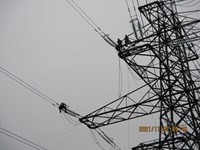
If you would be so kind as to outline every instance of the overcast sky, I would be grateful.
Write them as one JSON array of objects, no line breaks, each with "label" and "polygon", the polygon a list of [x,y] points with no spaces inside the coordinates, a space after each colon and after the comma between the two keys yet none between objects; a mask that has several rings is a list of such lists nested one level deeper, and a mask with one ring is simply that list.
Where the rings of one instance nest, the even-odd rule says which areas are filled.
[{"label": "overcast sky", "polygon": [[[70,106],[70,108],[83,116],[112,101],[118,97],[119,65],[119,58],[114,48],[109,45],[83,20],[65,0],[0,0],[0,66],[6,69],[18,77],[50,97],[54,100],[59,103],[63,101]],[[99,150],[98,146],[94,142],[89,129],[83,124],[73,128],[67,120],[64,124],[57,108],[1,73],[0,74],[0,88],[1,92],[0,99],[0,126],[21,136],[50,150],[83,150]],[[124,35],[132,32],[129,22],[129,17],[125,1],[121,0],[89,0],[85,1],[79,0],[75,0],[105,33],[109,34],[115,42],[119,38],[124,38]],[[149,137],[152,137],[154,133],[139,133],[139,126],[144,125],[157,125],[153,117],[148,121],[144,118],[141,120],[126,122],[102,128],[109,136],[113,138],[117,145],[124,150],[134,146]],[[0,150],[30,150],[32,148],[5,135],[0,133]],[[128,80],[127,68],[125,64],[121,61],[123,72],[123,94],[137,87],[140,83],[137,78]],[[110,148],[102,139],[97,136],[99,140],[106,149]]]}]

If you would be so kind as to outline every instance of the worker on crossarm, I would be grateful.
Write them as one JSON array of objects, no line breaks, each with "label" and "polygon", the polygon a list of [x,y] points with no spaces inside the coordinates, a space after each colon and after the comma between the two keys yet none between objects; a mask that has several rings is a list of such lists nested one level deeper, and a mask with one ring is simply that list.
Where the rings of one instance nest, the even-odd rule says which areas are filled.
[{"label": "worker on crossarm", "polygon": [[117,41],[117,44],[115,48],[119,51],[120,51],[120,49],[122,46],[122,42],[119,38]]},{"label": "worker on crossarm", "polygon": [[128,36],[126,34],[124,40],[125,38],[125,44],[126,46],[132,42],[130,41]]},{"label": "worker on crossarm", "polygon": [[61,111],[67,112],[68,105],[66,105],[66,104],[62,102],[59,106],[59,110],[61,114]]}]

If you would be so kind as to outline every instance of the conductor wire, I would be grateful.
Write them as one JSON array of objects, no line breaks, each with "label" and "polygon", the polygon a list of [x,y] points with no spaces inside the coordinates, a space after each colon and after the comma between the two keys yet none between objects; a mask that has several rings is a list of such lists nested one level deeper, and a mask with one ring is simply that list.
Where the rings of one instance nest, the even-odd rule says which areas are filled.
[{"label": "conductor wire", "polygon": [[68,2],[73,9],[88,23],[100,36],[106,36],[106,35],[103,31],[86,13],[74,0],[71,0],[71,3],[70,0],[66,0],[66,2]]},{"label": "conductor wire", "polygon": [[[94,26],[88,21],[86,17],[82,14],[81,13],[69,0],[66,0],[66,2],[68,2],[73,9],[74,7],[74,9],[86,22],[97,32],[98,32]],[[79,8],[79,7],[78,6],[78,8]],[[81,10],[82,10],[82,9],[81,8]],[[87,15],[86,14],[86,16],[87,16]]]},{"label": "conductor wire", "polygon": [[38,150],[47,150],[47,149],[37,144],[32,142],[32,141],[26,139],[16,134],[1,127],[0,126],[0,130],[3,130],[1,131],[0,132],[0,133],[5,134],[3,135],[9,136],[9,137],[14,139],[26,145]]},{"label": "conductor wire", "polygon": [[59,104],[51,98],[46,95],[35,88],[29,84],[25,82],[25,81],[16,76],[4,68],[0,66],[0,72],[7,76],[8,77],[13,80],[27,89],[40,97],[46,101],[50,103],[54,106],[58,107]]}]

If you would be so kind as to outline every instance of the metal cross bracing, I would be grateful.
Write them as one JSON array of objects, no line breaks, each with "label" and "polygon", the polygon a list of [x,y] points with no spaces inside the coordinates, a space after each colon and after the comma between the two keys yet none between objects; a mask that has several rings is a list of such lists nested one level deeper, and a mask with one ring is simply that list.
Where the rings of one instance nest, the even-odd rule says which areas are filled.
[{"label": "metal cross bracing", "polygon": [[[165,1],[156,1],[139,7],[139,11],[141,12],[148,22],[148,24],[143,28],[144,32],[143,37],[137,39],[128,43],[116,47],[119,57],[125,61],[137,74],[144,82],[144,85],[137,89],[106,105],[80,119],[81,122],[85,123],[88,127],[92,129],[108,125],[157,113],[159,116],[160,131],[157,139],[150,142],[144,142],[133,148],[131,150],[154,149],[162,150],[167,149],[183,149],[187,150],[196,149],[200,149],[200,94],[198,70],[194,62],[198,59],[197,48],[194,42],[200,38],[195,30],[194,34],[195,25],[200,21],[196,19],[180,17],[177,12],[175,2],[170,0]],[[186,132],[179,130],[176,132],[172,131],[174,127],[181,128],[181,124],[186,124],[188,128]],[[141,90],[145,91],[144,95],[138,99],[134,95]],[[166,131],[161,129],[166,125],[169,127]]]}]

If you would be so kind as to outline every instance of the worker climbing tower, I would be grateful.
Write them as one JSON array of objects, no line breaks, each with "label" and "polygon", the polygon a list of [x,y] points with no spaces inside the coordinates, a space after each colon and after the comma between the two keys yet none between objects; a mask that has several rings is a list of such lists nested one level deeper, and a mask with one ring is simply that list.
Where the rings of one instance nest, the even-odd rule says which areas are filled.
[{"label": "worker climbing tower", "polygon": [[[137,89],[119,98],[91,113],[81,118],[80,121],[93,129],[116,123],[149,115],[157,114],[159,122],[159,133],[157,139],[147,142],[143,141],[131,150],[140,150],[147,149],[162,150],[169,149],[200,150],[200,96],[199,73],[197,61],[199,57],[197,52],[198,48],[195,43],[199,40],[196,25],[200,20],[185,17],[178,14],[175,1],[173,0],[163,0],[149,3],[139,7],[139,10],[146,20],[147,24],[142,27],[143,36],[138,37],[134,40],[130,40],[128,44],[121,43],[116,47],[119,57],[127,63],[143,81],[144,85]],[[138,91],[148,87],[145,94],[140,99],[133,98],[134,94]],[[181,130],[183,124],[187,125],[187,130]],[[168,127],[164,130],[162,129]]]}]

